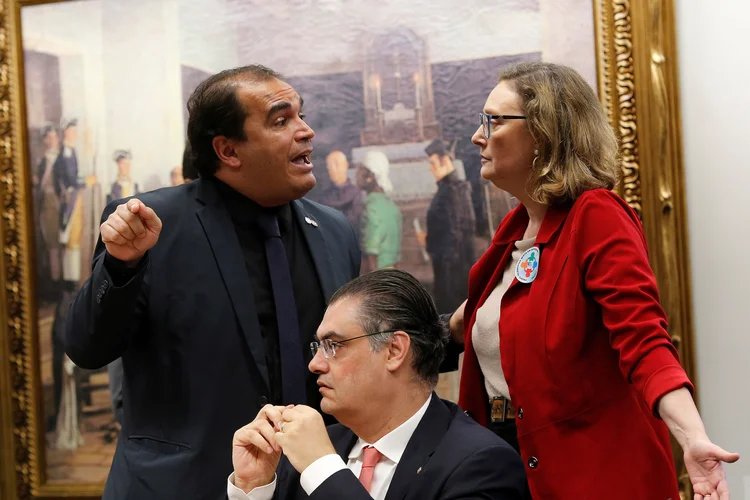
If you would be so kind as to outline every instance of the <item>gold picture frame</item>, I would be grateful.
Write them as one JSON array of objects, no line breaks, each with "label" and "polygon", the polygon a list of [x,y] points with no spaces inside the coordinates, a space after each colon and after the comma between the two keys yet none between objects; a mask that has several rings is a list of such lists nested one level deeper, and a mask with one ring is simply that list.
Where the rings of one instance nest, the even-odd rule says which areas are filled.
[{"label": "gold picture frame", "polygon": [[[621,141],[624,179],[619,192],[642,217],[650,249],[650,258],[660,286],[662,302],[670,320],[670,332],[689,376],[695,382],[688,247],[673,0],[593,0],[599,96]],[[0,304],[0,498],[10,499],[100,497],[103,490],[103,484],[69,485],[51,485],[44,478],[44,451],[42,445],[37,329],[35,318],[33,222],[31,195],[30,161],[27,157],[27,132],[24,115],[25,104],[20,29],[21,7],[48,2],[28,0],[0,0],[0,202],[2,206],[0,274],[3,283]],[[675,453],[682,499],[693,498],[680,453]]]}]

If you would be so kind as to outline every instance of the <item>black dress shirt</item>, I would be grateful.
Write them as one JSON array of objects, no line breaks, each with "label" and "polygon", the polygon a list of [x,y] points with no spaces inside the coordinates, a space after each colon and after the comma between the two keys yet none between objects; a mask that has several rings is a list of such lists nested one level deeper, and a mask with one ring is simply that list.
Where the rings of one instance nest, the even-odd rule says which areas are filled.
[{"label": "black dress shirt", "polygon": [[[268,403],[277,405],[282,404],[282,378],[278,328],[270,276],[265,253],[265,241],[261,231],[256,224],[258,214],[264,211],[277,212],[282,240],[290,267],[304,360],[309,363],[311,356],[309,346],[323,317],[326,304],[308,245],[290,204],[272,208],[264,208],[218,180],[214,180],[232,219],[236,231],[252,286],[255,305],[265,348],[269,373],[270,391]],[[317,377],[308,372],[307,384],[308,404],[319,410],[320,396],[316,382]]]}]

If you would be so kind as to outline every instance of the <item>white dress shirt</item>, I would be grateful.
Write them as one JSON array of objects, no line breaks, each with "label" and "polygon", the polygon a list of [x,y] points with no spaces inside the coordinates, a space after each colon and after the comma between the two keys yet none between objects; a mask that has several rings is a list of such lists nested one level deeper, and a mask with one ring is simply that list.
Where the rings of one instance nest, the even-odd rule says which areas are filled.
[{"label": "white dress shirt", "polygon": [[[410,439],[427,410],[431,399],[431,395],[420,409],[411,417],[398,427],[384,436],[375,443],[371,444],[359,438],[351,449],[346,465],[338,454],[331,454],[320,458],[314,462],[303,471],[300,478],[300,483],[305,492],[310,495],[325,481],[331,476],[341,470],[348,468],[355,476],[359,477],[363,462],[365,447],[372,446],[383,455],[374,469],[370,495],[374,500],[384,500],[398,464]],[[234,472],[228,478],[227,493],[229,500],[271,500],[275,491],[277,476],[270,484],[256,488],[246,494],[234,485]]]}]

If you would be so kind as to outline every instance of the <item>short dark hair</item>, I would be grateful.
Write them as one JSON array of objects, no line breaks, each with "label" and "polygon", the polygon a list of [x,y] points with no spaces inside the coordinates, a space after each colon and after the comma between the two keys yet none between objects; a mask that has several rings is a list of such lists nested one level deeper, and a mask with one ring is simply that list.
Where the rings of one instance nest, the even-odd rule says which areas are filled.
[{"label": "short dark hair", "polygon": [[444,141],[439,139],[435,139],[425,148],[425,152],[429,158],[431,156],[434,154],[441,158],[449,155],[446,147]]},{"label": "short dark hair", "polygon": [[208,78],[199,84],[188,100],[187,107],[189,114],[187,133],[191,148],[192,161],[201,177],[212,177],[218,169],[219,161],[214,151],[212,141],[216,136],[224,136],[228,138],[242,140],[246,139],[243,127],[246,116],[246,111],[237,97],[236,88],[240,82],[264,82],[274,79],[285,80],[280,74],[262,65],[250,65],[223,71]]},{"label": "short dark hair", "polygon": [[[413,356],[412,366],[422,380],[434,388],[438,381],[440,366],[444,358],[449,336],[448,330],[441,321],[432,297],[416,278],[406,272],[394,269],[383,269],[357,277],[339,289],[330,300],[330,305],[349,297],[360,299],[359,310],[360,315],[359,320],[364,332],[371,333],[383,331],[398,330],[407,331],[411,340],[411,349]],[[393,334],[369,336],[371,347],[377,352]]]},{"label": "short dark hair", "polygon": [[187,141],[185,147],[183,154],[182,163],[182,172],[184,180],[194,180],[199,177],[199,173],[195,167],[195,163],[193,160],[189,141],[188,143]]}]

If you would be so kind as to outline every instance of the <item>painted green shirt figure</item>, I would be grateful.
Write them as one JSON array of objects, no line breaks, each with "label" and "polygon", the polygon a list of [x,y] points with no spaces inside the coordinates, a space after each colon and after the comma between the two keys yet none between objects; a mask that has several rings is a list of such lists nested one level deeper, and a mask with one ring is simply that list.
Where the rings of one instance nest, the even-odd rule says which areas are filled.
[{"label": "painted green shirt figure", "polygon": [[377,256],[377,269],[394,266],[401,260],[401,243],[403,218],[400,209],[384,192],[371,192],[366,196],[362,236],[363,240],[363,252]]}]

